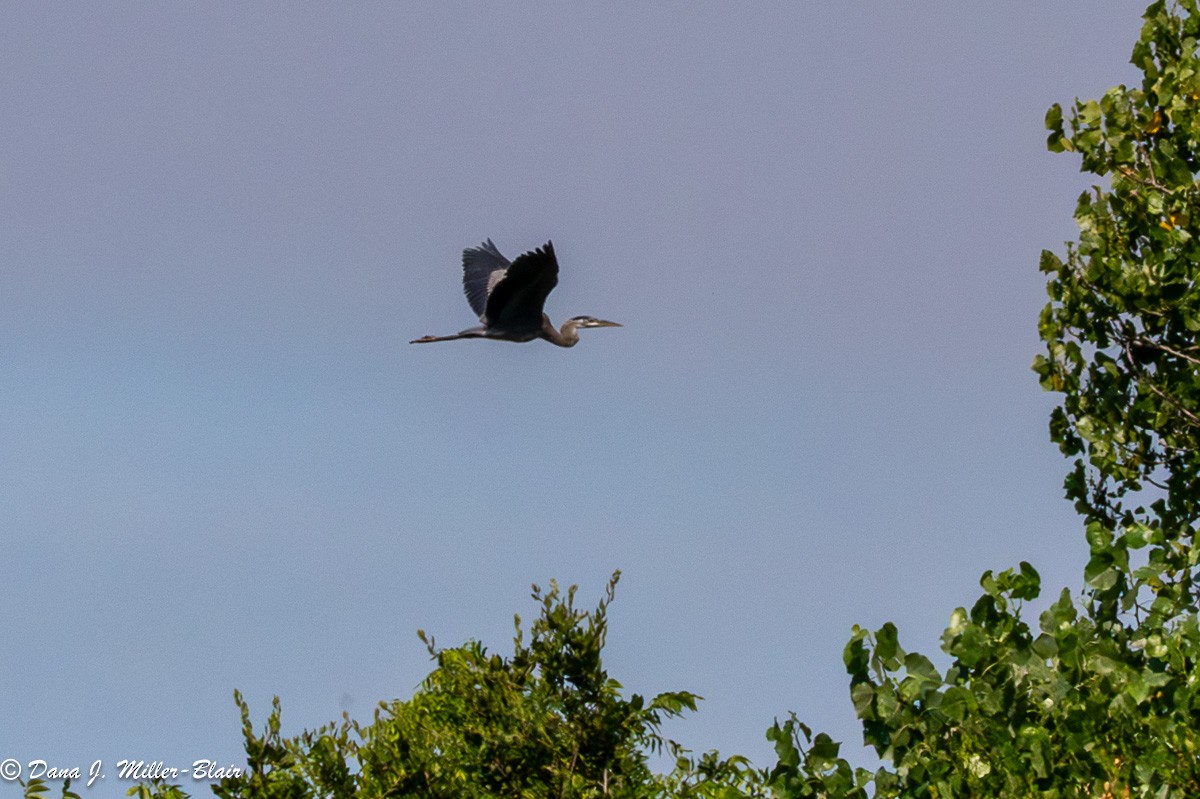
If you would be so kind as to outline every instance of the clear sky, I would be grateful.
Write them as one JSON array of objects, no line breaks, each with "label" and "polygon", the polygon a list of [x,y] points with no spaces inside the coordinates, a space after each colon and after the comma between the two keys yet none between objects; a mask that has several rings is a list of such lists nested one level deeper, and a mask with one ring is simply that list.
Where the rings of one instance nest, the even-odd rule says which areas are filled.
[{"label": "clear sky", "polygon": [[[260,725],[278,693],[289,733],[350,713],[365,721],[379,700],[408,697],[431,666],[416,628],[451,646],[471,637],[509,652],[513,612],[532,617],[529,583],[576,583],[590,606],[615,568],[625,573],[610,615],[609,671],[633,693],[688,689],[706,697],[698,714],[669,731],[687,745],[775,763],[762,731],[789,710],[861,751],[840,654],[852,624],[897,622],[904,646],[931,654],[953,607],[975,601],[980,572],[1033,561],[1051,594],[1079,583],[1086,550],[1080,524],[1060,494],[1067,463],[1046,438],[1050,397],[1029,370],[1044,293],[1037,253],[1073,237],[1073,203],[1087,183],[1074,158],[1044,151],[1045,108],[1137,79],[1127,60],[1139,26],[1139,2],[887,3],[47,3],[30,0],[0,6],[0,758],[85,767],[93,760],[242,761],[233,688],[244,691]],[[553,238],[563,272],[546,308],[554,320],[589,313],[626,326],[585,332],[576,348],[469,341],[414,347],[407,340],[476,324],[461,292],[461,250],[489,236],[509,258]],[[124,793],[112,779],[92,795]]]}]

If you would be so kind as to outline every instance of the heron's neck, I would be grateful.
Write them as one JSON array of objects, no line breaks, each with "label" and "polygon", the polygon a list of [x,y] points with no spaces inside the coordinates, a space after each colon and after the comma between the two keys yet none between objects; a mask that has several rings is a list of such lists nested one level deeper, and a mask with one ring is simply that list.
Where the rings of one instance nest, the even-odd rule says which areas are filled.
[{"label": "heron's neck", "polygon": [[556,329],[550,321],[548,315],[543,314],[542,337],[548,341],[562,347],[571,347],[578,343],[579,339],[577,332],[578,321],[572,319],[565,322],[560,330]]}]

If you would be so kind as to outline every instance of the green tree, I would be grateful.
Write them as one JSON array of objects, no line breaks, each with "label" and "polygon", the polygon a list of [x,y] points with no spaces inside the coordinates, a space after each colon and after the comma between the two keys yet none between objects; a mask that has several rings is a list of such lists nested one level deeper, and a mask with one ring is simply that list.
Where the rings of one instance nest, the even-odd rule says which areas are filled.
[{"label": "green tree", "polygon": [[[648,700],[637,694],[623,699],[620,684],[606,674],[601,657],[607,633],[607,612],[620,573],[615,573],[599,606],[591,612],[575,607],[575,586],[564,592],[553,581],[546,592],[534,586],[533,597],[541,607],[527,640],[518,616],[512,657],[500,657],[473,640],[451,649],[437,649],[432,638],[419,634],[437,665],[411,699],[381,703],[371,724],[361,724],[347,719],[288,739],[280,734],[280,706],[277,697],[261,735],[254,730],[246,701],[235,692],[242,716],[248,768],[244,774],[222,780],[212,791],[224,799],[306,799],[310,797],[414,797],[467,799],[489,797],[737,797],[758,795],[763,775],[742,758],[721,759],[715,752],[696,758],[659,733],[662,720],[695,710],[698,697],[685,691],[660,694]],[[178,785],[139,785],[130,792],[146,798],[177,799],[183,795]],[[675,760],[675,769],[665,776],[650,769],[650,756],[665,753]]]},{"label": "green tree", "polygon": [[[1200,248],[1200,189],[1195,182],[1200,163],[1200,67],[1195,55],[1200,22],[1194,0],[1174,4],[1152,3],[1131,60],[1145,74],[1140,88],[1113,87],[1100,101],[1075,102],[1067,122],[1057,104],[1047,114],[1050,150],[1079,153],[1084,171],[1111,178],[1108,190],[1096,187],[1080,196],[1075,215],[1080,231],[1079,243],[1068,247],[1065,261],[1047,250],[1040,267],[1050,275],[1050,301],[1038,326],[1049,351],[1034,362],[1044,386],[1065,396],[1052,418],[1051,435],[1066,455],[1077,458],[1066,485],[1068,495],[1088,520],[1093,556],[1086,577],[1108,615],[1133,609],[1149,589],[1158,605],[1151,612],[1172,616],[1177,610],[1196,607],[1197,523],[1200,512],[1200,294],[1197,283]],[[1147,548],[1148,569],[1129,569],[1129,552]]]},{"label": "green tree", "polygon": [[1033,362],[1044,388],[1064,395],[1051,420],[1051,438],[1074,463],[1064,486],[1083,519],[1091,554],[1083,575],[1087,591],[1079,604],[1066,589],[1033,626],[1022,617],[1022,604],[1040,594],[1040,577],[1028,563],[981,579],[984,594],[970,610],[956,609],[941,645],[953,662],[943,675],[927,657],[902,650],[893,624],[871,634],[857,628],[844,653],[855,710],[863,723],[864,738],[887,764],[872,775],[852,771],[827,742],[810,744],[795,719],[772,730],[782,757],[769,783],[786,796],[864,796],[869,781],[876,797],[1200,796],[1200,630],[1197,625],[1197,526],[1200,512],[1200,290],[1197,286],[1200,224],[1200,64],[1196,52],[1200,23],[1195,0],[1150,4],[1131,60],[1144,74],[1141,88],[1114,87],[1100,100],[1076,101],[1067,115],[1057,103],[1046,115],[1049,150],[1079,154],[1083,170],[1110,180],[1083,194],[1075,211],[1080,241],[1068,244],[1065,260],[1046,250],[1041,259],[1051,297],[1038,326],[1048,352]]}]

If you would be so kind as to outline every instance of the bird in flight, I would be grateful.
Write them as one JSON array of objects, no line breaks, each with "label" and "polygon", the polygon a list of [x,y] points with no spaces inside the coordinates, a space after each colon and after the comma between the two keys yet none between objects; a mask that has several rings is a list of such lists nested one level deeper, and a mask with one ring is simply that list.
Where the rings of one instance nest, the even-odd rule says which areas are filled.
[{"label": "bird in flight", "polygon": [[496,248],[489,238],[478,247],[463,250],[463,287],[469,304],[479,317],[482,325],[447,336],[425,336],[409,342],[414,344],[470,338],[483,338],[519,342],[526,342],[541,338],[562,347],[572,347],[579,342],[578,329],[600,327],[621,327],[618,323],[587,316],[576,316],[564,322],[560,329],[555,328],[543,310],[546,298],[557,284],[558,266],[552,243],[522,255],[510,263]]}]

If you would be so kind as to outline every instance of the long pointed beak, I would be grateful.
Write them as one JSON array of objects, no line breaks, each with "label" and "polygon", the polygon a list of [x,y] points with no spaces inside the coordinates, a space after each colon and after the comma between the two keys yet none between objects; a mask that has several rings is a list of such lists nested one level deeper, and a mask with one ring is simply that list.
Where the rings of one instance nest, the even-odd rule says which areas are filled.
[{"label": "long pointed beak", "polygon": [[624,326],[618,323],[604,320],[598,320],[592,324],[597,327],[620,327]]}]

